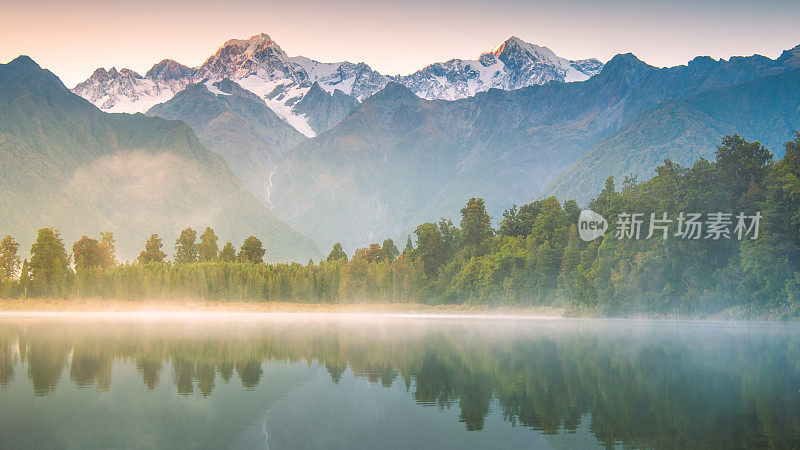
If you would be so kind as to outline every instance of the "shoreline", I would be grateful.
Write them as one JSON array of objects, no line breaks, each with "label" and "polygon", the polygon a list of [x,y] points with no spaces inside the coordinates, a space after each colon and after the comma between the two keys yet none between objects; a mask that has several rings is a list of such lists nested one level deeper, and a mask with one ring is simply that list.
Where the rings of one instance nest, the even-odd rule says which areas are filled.
[{"label": "shoreline", "polygon": [[235,320],[239,321],[279,319],[300,320],[369,320],[373,321],[388,320],[400,320],[473,321],[514,321],[519,322],[556,321],[567,320],[563,316],[535,314],[490,314],[444,313],[423,313],[357,312],[287,312],[283,311],[265,312],[209,311],[144,311],[0,311],[0,325],[4,319],[78,319],[148,321],[156,320],[177,321],[181,320],[202,321],[220,321]]},{"label": "shoreline", "polygon": [[346,317],[382,318],[461,319],[536,320],[553,320],[565,318],[566,309],[547,306],[518,308],[454,305],[429,305],[405,303],[357,303],[335,304],[282,302],[238,302],[168,301],[132,301],[128,302],[113,300],[63,300],[38,299],[34,300],[0,300],[0,318],[91,316],[152,317],[157,316],[166,318],[173,317],[215,318],[232,317],[304,317],[309,318],[334,315]]},{"label": "shoreline", "polygon": [[315,318],[457,320],[506,320],[529,321],[576,320],[647,322],[667,323],[674,322],[691,322],[741,324],[774,324],[799,323],[798,318],[790,319],[767,315],[739,316],[721,313],[702,317],[691,315],[658,315],[636,314],[628,316],[609,316],[577,313],[565,307],[543,306],[528,307],[473,305],[428,305],[417,303],[351,303],[331,304],[327,303],[219,301],[181,300],[142,300],[132,301],[89,299],[20,299],[6,300],[0,299],[0,319],[31,318],[74,318],[185,319],[201,320],[224,319]]}]

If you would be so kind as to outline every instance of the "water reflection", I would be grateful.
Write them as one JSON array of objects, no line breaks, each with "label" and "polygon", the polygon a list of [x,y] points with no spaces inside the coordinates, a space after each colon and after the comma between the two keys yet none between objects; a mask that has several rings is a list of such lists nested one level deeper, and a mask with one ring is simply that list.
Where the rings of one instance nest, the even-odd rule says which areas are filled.
[{"label": "water reflection", "polygon": [[26,377],[30,382],[29,396],[52,397],[69,384],[80,389],[94,389],[100,394],[115,389],[113,370],[120,363],[131,363],[145,388],[158,396],[157,387],[167,381],[180,395],[212,400],[220,386],[238,382],[248,392],[271,382],[264,369],[266,362],[302,367],[318,364],[326,369],[332,387],[349,371],[381,389],[405,391],[419,406],[456,412],[465,432],[482,430],[490,414],[500,415],[509,427],[525,427],[546,435],[565,434],[586,427],[603,446],[677,448],[800,447],[800,329],[792,325],[661,324],[657,326],[628,322],[503,322],[395,320],[318,320],[136,321],[28,319],[0,321],[0,393],[11,390],[14,377]]}]

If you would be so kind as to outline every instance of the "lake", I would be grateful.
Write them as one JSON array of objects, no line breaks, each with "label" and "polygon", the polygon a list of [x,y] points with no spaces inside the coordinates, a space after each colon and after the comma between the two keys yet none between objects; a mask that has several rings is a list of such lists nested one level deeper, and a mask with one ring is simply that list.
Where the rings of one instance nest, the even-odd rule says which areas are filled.
[{"label": "lake", "polygon": [[506,448],[796,448],[800,446],[800,326],[791,324],[609,320],[525,320],[478,318],[400,317],[369,315],[126,314],[52,315],[0,318],[0,448],[239,448],[243,449]]}]

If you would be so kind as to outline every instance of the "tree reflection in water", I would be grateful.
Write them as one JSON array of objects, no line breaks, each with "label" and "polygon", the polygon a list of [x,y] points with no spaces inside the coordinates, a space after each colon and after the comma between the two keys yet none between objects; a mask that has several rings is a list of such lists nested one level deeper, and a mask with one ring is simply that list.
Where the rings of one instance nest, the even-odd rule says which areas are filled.
[{"label": "tree reflection in water", "polygon": [[5,321],[0,328],[0,386],[5,386],[25,366],[36,396],[52,395],[66,372],[74,385],[109,390],[114,361],[133,360],[147,388],[153,390],[161,380],[163,368],[171,365],[173,385],[181,395],[213,396],[216,384],[236,380],[251,390],[264,381],[262,362],[319,363],[325,366],[333,383],[338,383],[346,370],[386,388],[399,380],[418,404],[441,408],[458,408],[466,430],[481,430],[494,404],[509,423],[550,433],[577,429],[583,419],[591,417],[591,431],[606,445],[621,444],[634,447],[800,447],[800,329],[792,325],[762,325],[727,327],[723,325],[569,321],[527,323],[487,321],[353,320],[288,319],[259,321],[113,321],[35,320]]}]

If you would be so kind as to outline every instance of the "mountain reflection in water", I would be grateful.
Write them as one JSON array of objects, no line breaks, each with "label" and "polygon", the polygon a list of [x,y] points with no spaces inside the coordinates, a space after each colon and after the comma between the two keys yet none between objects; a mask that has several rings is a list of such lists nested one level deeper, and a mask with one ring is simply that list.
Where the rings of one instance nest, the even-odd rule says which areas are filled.
[{"label": "mountain reflection in water", "polygon": [[[231,318],[218,320],[77,318],[0,319],[0,446],[118,446],[170,446],[163,436],[181,437],[174,447],[253,446],[241,440],[262,440],[272,448],[284,446],[403,447],[412,441],[359,442],[352,430],[380,429],[414,434],[434,413],[454,443],[459,435],[491,438],[496,445],[565,446],[559,438],[582,439],[582,445],[670,448],[800,447],[800,327],[794,325],[568,320],[558,321],[378,319],[304,318],[262,319]],[[117,418],[106,440],[80,440],[27,429],[22,420],[38,422],[46,430],[79,408]],[[96,424],[79,421],[73,426],[83,427],[81,439],[98,432]],[[293,419],[311,421],[292,436]],[[174,434],[182,425],[200,430],[191,435]],[[214,442],[203,436],[203,427],[217,429]]]}]

